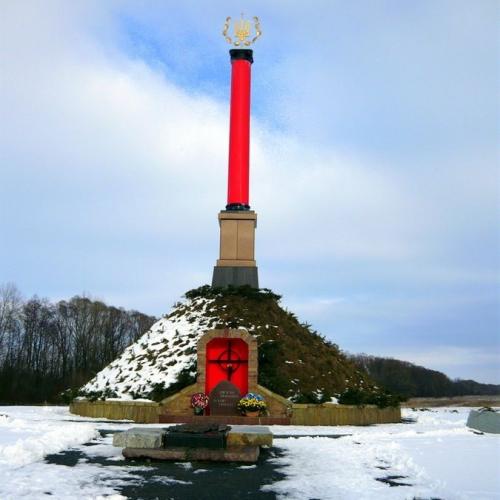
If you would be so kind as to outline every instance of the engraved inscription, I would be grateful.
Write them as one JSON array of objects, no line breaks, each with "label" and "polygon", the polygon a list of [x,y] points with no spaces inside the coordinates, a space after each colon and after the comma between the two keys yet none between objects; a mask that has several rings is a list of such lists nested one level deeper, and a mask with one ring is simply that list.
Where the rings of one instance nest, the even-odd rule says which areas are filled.
[{"label": "engraved inscription", "polygon": [[239,390],[234,384],[226,380],[219,383],[211,392],[209,396],[209,406],[211,415],[239,415],[237,405],[241,397]]}]

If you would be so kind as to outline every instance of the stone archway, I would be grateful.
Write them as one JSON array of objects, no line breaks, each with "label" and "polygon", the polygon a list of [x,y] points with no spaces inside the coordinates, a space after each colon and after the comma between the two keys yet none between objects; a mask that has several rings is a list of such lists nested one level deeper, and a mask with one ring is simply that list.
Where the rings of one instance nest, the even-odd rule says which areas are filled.
[{"label": "stone archway", "polygon": [[[227,401],[221,401],[225,398],[237,400],[246,393],[257,391],[258,364],[257,351],[257,340],[244,329],[226,329],[222,330],[212,330],[203,335],[198,343],[198,372],[197,383],[198,387],[203,388],[204,392],[211,396],[211,402],[215,396],[222,406],[233,407],[232,413],[236,412],[235,404]],[[221,407],[220,412],[226,411]],[[211,407],[207,410],[211,413]]]}]

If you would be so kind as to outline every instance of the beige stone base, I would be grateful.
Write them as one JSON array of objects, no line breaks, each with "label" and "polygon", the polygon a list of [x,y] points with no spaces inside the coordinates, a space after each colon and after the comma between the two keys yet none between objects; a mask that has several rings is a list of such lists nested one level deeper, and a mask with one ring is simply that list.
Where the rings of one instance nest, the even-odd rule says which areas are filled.
[{"label": "beige stone base", "polygon": [[221,211],[218,216],[220,228],[220,256],[217,262],[217,266],[222,267],[252,267],[256,266],[255,257],[255,230],[257,222],[257,214],[252,211]]}]

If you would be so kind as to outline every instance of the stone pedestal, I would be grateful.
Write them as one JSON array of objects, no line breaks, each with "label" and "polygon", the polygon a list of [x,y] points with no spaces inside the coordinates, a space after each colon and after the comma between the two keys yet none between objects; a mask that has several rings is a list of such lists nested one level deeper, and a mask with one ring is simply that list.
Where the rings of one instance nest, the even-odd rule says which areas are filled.
[{"label": "stone pedestal", "polygon": [[237,286],[248,285],[254,288],[258,288],[258,272],[255,259],[255,231],[257,220],[257,215],[254,211],[246,210],[228,210],[219,212],[220,238],[220,256],[214,268],[212,286],[217,287]]}]

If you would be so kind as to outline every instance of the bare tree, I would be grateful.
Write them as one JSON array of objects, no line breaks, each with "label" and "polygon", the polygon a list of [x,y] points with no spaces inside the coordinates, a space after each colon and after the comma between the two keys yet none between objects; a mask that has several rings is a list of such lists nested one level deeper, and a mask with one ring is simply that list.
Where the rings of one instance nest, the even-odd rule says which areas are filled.
[{"label": "bare tree", "polygon": [[20,327],[20,322],[22,310],[22,298],[20,293],[16,286],[12,283],[7,283],[0,286],[0,362],[7,357],[12,343],[18,335]]},{"label": "bare tree", "polygon": [[156,318],[137,312],[109,306],[102,302],[79,296],[55,304],[35,296],[27,301],[23,300],[14,284],[0,285],[0,402],[37,402],[47,400],[55,400],[60,392],[70,387],[78,388],[114,359],[152,325]]}]

